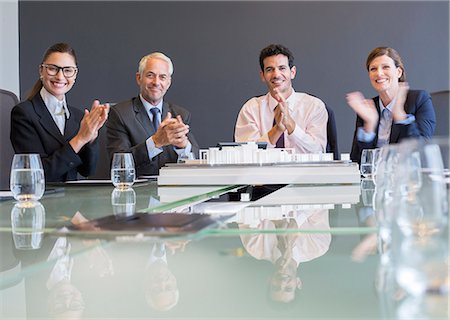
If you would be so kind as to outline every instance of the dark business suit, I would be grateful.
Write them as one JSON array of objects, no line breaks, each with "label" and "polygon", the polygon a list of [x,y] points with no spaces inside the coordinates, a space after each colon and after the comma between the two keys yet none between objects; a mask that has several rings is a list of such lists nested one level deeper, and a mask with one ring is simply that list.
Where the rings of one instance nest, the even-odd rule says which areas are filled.
[{"label": "dark business suit", "polygon": [[[433,136],[436,124],[436,119],[434,110],[430,95],[426,91],[420,90],[409,90],[407,96],[405,103],[405,113],[415,115],[415,121],[408,125],[396,124],[392,124],[389,143],[397,143],[406,138],[411,137],[419,137],[430,138]],[[358,128],[364,126],[364,121],[357,115],[356,124],[351,153],[351,160],[360,163],[361,153],[363,149],[371,149],[376,148],[378,140],[378,133],[372,142],[364,142],[358,141],[357,136]],[[379,95],[373,99],[379,118],[376,130],[378,132],[380,121],[381,113],[379,105]]]},{"label": "dark business suit", "polygon": [[[146,140],[155,133],[151,120],[143,104],[139,97],[136,97],[120,103],[111,108],[107,123],[107,148],[111,160],[114,153],[119,152],[131,152],[134,157],[137,175],[155,175],[159,173],[159,169],[167,163],[172,163],[177,162],[178,156],[172,145],[162,147],[163,151],[154,158],[150,159],[147,151]],[[191,120],[191,115],[186,109],[164,101],[162,111],[161,119],[164,119],[170,110],[172,117],[181,116],[185,124],[189,125]],[[194,154],[198,153],[198,145],[192,133],[188,133],[188,138],[192,146],[192,151]]]},{"label": "dark business suit", "polygon": [[62,135],[42,99],[39,93],[30,100],[23,101],[14,107],[11,112],[11,132],[10,137],[15,153],[37,153],[41,155],[45,176],[46,182],[57,182],[77,179],[77,173],[86,176],[92,175],[95,171],[98,155],[98,145],[96,141],[85,145],[77,155],[70,145],[69,142],[78,132],[82,118],[84,114],[80,109],[68,106],[70,117],[66,120],[64,134]]}]

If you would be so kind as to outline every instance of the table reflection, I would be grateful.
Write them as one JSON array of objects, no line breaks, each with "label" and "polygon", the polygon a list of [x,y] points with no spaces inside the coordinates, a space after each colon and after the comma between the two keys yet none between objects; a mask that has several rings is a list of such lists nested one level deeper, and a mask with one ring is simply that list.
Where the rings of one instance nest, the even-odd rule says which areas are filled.
[{"label": "table reflection", "polygon": [[[274,219],[261,219],[258,224],[250,223],[239,223],[239,229],[272,230],[278,230],[294,229],[300,231],[297,233],[276,233],[244,234],[240,236],[244,247],[250,255],[259,260],[266,260],[274,264],[275,269],[270,278],[269,290],[271,298],[275,301],[279,302],[288,303],[295,300],[296,290],[302,288],[302,282],[297,273],[300,264],[317,258],[323,255],[328,251],[331,241],[331,234],[325,230],[330,230],[328,211],[327,209],[318,209],[314,210],[305,210],[291,211],[287,213],[288,218],[280,216]],[[306,231],[319,230],[323,232],[314,233],[301,232]]]},{"label": "table reflection", "polygon": [[[72,281],[72,273],[74,266],[77,268],[75,261],[71,254],[72,245],[68,238],[64,236],[57,238],[49,255],[47,261],[54,261],[54,265],[46,282],[46,287],[49,292],[48,299],[49,314],[56,319],[82,319],[83,312],[85,308],[85,304],[82,293]],[[88,249],[87,256],[88,263],[87,264],[89,272],[93,273],[100,278],[110,277],[114,275],[114,270],[112,260],[102,246],[100,240],[84,240],[80,243],[86,248],[76,248],[80,250]],[[74,225],[83,223],[89,221],[80,212],[76,212],[70,221]],[[59,231],[64,232],[66,228],[64,227]],[[85,268],[85,265],[77,267]]]},{"label": "table reflection", "polygon": [[45,225],[45,209],[41,203],[37,201],[27,201],[23,202],[19,202],[15,204],[11,211],[11,228],[15,246],[17,249],[26,250],[35,250],[41,248]]},{"label": "table reflection", "polygon": [[166,246],[164,243],[155,243],[151,245],[151,251],[146,268],[145,285],[145,297],[148,304],[151,308],[160,311],[166,311],[171,309],[179,302],[179,291],[176,277],[172,272],[169,267],[167,259]]}]

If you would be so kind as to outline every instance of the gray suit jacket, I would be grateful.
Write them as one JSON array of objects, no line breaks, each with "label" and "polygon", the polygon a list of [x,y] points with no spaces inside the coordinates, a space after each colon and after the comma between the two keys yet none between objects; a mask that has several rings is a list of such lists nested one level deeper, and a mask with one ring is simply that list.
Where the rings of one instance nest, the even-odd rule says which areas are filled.
[{"label": "gray suit jacket", "polygon": [[[131,152],[134,158],[137,176],[144,175],[155,175],[159,173],[159,169],[167,163],[173,163],[177,162],[178,156],[174,149],[174,146],[163,146],[163,152],[150,160],[146,145],[146,140],[155,133],[150,119],[139,97],[135,97],[129,100],[119,103],[111,108],[106,126],[107,128],[107,149],[111,160],[114,153],[119,152]],[[162,111],[162,120],[166,117],[169,110],[174,118],[180,114],[184,123],[190,125],[191,117],[190,113],[185,109],[176,105],[164,101]],[[192,133],[188,133],[188,138],[192,145],[192,152],[198,155],[198,145]]]}]

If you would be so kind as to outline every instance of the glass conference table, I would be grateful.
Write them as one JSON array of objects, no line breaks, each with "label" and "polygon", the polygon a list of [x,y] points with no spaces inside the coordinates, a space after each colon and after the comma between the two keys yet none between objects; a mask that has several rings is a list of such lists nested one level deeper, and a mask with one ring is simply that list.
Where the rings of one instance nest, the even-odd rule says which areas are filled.
[{"label": "glass conference table", "polygon": [[[410,318],[412,307],[418,305],[417,301],[409,299],[393,299],[379,268],[380,260],[377,252],[375,220],[370,210],[365,210],[369,204],[370,190],[362,190],[360,185],[213,186],[194,186],[164,187],[150,181],[134,185],[132,190],[119,192],[110,185],[65,185],[57,192],[44,196],[35,207],[21,212],[13,200],[0,202],[1,257],[0,268],[0,319],[295,319],[373,319]],[[198,231],[173,228],[155,228],[125,232],[89,225],[94,220],[109,216],[124,220],[137,210],[148,214],[177,212],[192,215],[200,213],[211,218]],[[447,318],[447,302],[437,299],[430,304],[439,306],[439,311],[433,310],[429,318]],[[29,212],[34,210],[30,217],[20,216]]]}]

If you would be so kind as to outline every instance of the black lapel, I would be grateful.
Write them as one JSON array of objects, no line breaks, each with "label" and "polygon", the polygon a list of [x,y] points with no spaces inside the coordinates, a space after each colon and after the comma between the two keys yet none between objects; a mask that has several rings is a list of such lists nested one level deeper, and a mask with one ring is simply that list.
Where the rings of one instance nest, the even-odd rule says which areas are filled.
[{"label": "black lapel", "polygon": [[63,144],[66,142],[58,127],[54,121],[50,113],[44,103],[39,93],[33,97],[32,101],[36,114],[39,116],[41,125],[48,133]]},{"label": "black lapel", "polygon": [[[70,115],[69,119],[66,119],[65,125],[64,136],[66,140],[67,141],[74,137],[77,133],[80,127],[80,123],[77,123],[77,121],[74,116],[72,110],[68,110],[70,111]],[[83,117],[84,115],[84,109],[83,112]],[[72,107],[69,109],[73,109]]]},{"label": "black lapel", "polygon": [[373,99],[374,103],[377,111],[379,120],[378,121],[375,133],[376,133],[375,138],[373,142],[373,146],[374,144],[375,148],[378,142],[378,133],[380,122],[381,112],[379,104],[379,96],[378,96],[374,98]]}]

